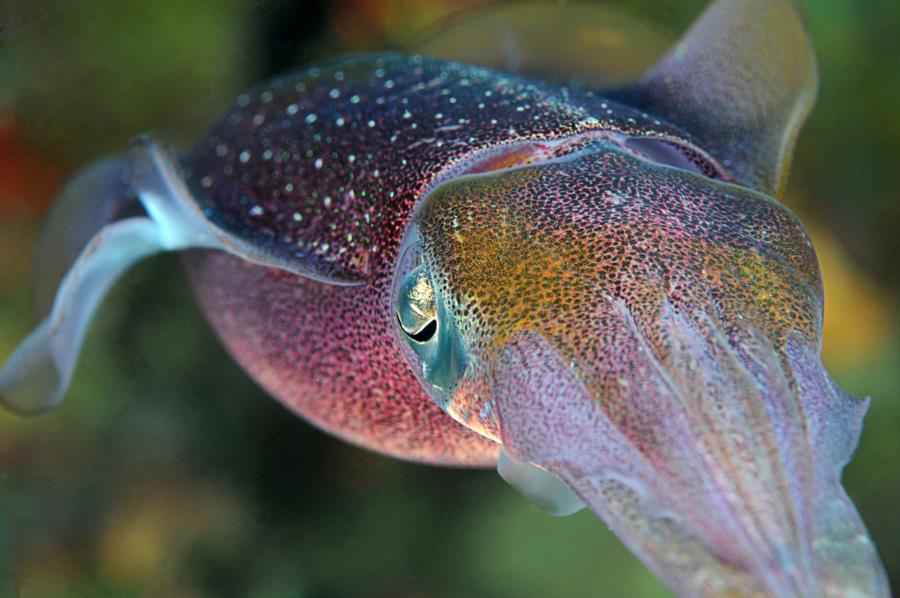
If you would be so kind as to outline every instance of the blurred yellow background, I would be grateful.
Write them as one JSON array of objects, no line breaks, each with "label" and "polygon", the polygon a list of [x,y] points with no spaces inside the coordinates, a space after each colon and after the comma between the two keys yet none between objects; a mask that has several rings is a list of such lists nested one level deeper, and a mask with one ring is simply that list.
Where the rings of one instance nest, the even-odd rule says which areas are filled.
[{"label": "blurred yellow background", "polygon": [[[141,265],[116,287],[92,328],[68,398],[56,412],[27,420],[0,412],[0,597],[109,596],[668,596],[667,592],[591,514],[551,519],[506,487],[493,472],[443,470],[397,462],[341,444],[298,420],[256,388],[223,351],[193,304],[175,258],[166,255]],[[244,86],[305,62],[344,51],[398,47],[444,16],[485,3],[481,0],[345,0],[324,3],[281,0],[131,0],[12,0],[0,8],[0,354],[4,358],[30,327],[29,287],[31,252],[42,214],[66,177],[86,161],[123,150],[133,136],[150,129],[183,148],[195,140]],[[826,283],[825,361],[835,379],[852,394],[873,396],[861,445],[844,478],[896,583],[900,583],[900,347],[897,312],[900,289],[900,109],[900,4],[893,0],[808,0],[802,3],[820,59],[821,87],[818,106],[801,136],[786,201],[811,228]],[[605,1],[677,36],[703,8],[704,0],[611,0]]]}]

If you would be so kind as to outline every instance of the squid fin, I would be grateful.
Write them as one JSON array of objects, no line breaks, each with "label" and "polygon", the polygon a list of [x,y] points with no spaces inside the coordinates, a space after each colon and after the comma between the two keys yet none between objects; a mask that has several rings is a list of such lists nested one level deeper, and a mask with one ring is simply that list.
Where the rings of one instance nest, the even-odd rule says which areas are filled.
[{"label": "squid fin", "polygon": [[560,3],[532,0],[491,5],[453,15],[426,30],[410,43],[406,49],[429,56],[472,64],[564,84],[576,81],[582,85],[597,89],[618,87],[636,80],[662,56],[673,40],[664,30],[615,8],[586,3]]},{"label": "squid fin", "polygon": [[36,248],[33,266],[32,297],[36,316],[41,320],[50,313],[58,289],[64,277],[93,236],[106,225],[129,216],[142,215],[143,211],[132,190],[130,161],[127,156],[116,156],[100,160],[86,167],[67,183],[54,202],[45,220]]},{"label": "squid fin", "polygon": [[[60,206],[51,217],[37,261],[43,270],[36,277],[36,293],[39,298],[47,294],[47,288],[64,272],[47,315],[17,348],[0,369],[0,404],[18,413],[33,414],[49,410],[61,402],[70,381],[87,328],[106,294],[119,277],[141,259],[162,251],[195,248],[224,248],[195,209],[170,160],[147,138],[138,141],[130,159],[115,159],[92,165],[64,189]],[[144,215],[115,220],[116,215],[141,207]],[[86,215],[69,227],[65,227],[66,217],[84,211]],[[128,199],[133,193],[141,202],[129,204]],[[84,246],[74,258],[79,243]]]},{"label": "squid fin", "polygon": [[814,103],[818,85],[818,78],[814,52],[800,16],[791,0],[715,0],[676,45],[638,81],[617,94],[617,98],[680,126],[696,137],[702,146],[718,159],[738,182],[777,197],[783,192],[792,151],[799,130]]}]

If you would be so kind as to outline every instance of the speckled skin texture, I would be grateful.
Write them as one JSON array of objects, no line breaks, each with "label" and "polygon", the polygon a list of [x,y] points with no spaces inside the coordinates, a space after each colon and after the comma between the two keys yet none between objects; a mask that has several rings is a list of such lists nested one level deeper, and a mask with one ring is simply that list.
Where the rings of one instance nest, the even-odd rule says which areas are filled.
[{"label": "speckled skin texture", "polygon": [[230,352],[272,395],[315,424],[349,441],[402,458],[440,463],[487,464],[496,460],[497,446],[456,424],[435,406],[414,378],[397,336],[391,291],[398,248],[418,199],[436,182],[467,171],[491,170],[534,160],[535,156],[570,151],[543,144],[584,134],[614,131],[653,135],[685,144],[687,136],[662,122],[587,92],[578,92],[463,65],[394,54],[354,56],[277,80],[240,97],[233,109],[183,161],[188,179],[205,214],[217,225],[272,252],[308,264],[321,277],[351,286],[324,285],[305,278],[264,269],[225,255],[206,253],[189,256],[189,270],[204,310]]},{"label": "speckled skin texture", "polygon": [[886,587],[877,557],[854,509],[839,485],[839,474],[855,446],[866,402],[844,394],[833,384],[817,359],[821,339],[822,287],[813,248],[800,222],[776,201],[755,191],[649,161],[608,140],[600,140],[575,153],[539,164],[448,181],[429,194],[417,216],[422,258],[467,347],[469,362],[447,409],[460,421],[497,439],[516,460],[536,463],[563,478],[669,586],[685,596],[839,596],[852,587],[867,596],[883,595]]},{"label": "speckled skin texture", "polygon": [[[445,296],[455,301],[452,307],[473,361],[492,361],[516,333],[526,329],[558,342],[562,358],[588,383],[596,373],[593,364],[603,361],[612,345],[597,336],[610,328],[610,314],[601,306],[623,302],[636,320],[654,327],[663,298],[688,313],[709,309],[718,321],[747,320],[780,345],[788,331],[798,330],[809,342],[816,342],[822,314],[822,290],[815,256],[801,224],[782,205],[756,192],[643,160],[610,141],[599,141],[576,153],[544,164],[446,182],[429,195],[419,217],[419,231],[433,277]],[[597,398],[627,417],[631,407],[613,407],[619,393],[604,387],[610,380],[598,380]],[[457,406],[461,419],[469,421],[468,409]],[[482,423],[496,430],[490,419]],[[469,400],[461,392],[458,401]]]},{"label": "speckled skin texture", "polygon": [[[687,135],[657,119],[586,92],[548,85],[448,62],[391,54],[351,57],[290,76],[247,94],[182,163],[199,205],[210,222],[308,276],[263,267],[218,253],[194,253],[186,259],[198,299],[231,354],[269,391],[307,420],[351,442],[402,458],[445,464],[480,465],[495,463],[500,445],[516,460],[536,464],[563,479],[672,589],[684,596],[840,596],[851,588],[867,596],[886,595],[885,577],[861,521],[840,486],[840,474],[856,443],[866,402],[840,392],[818,361],[822,320],[822,286],[813,248],[800,222],[773,198],[733,182],[728,173]],[[462,367],[432,387],[398,329],[394,289],[414,261],[428,270],[439,303],[437,333],[458,335]]]},{"label": "speckled skin texture", "polygon": [[[890,594],[878,554],[839,480],[859,437],[868,401],[842,393],[820,363],[824,291],[813,248],[801,223],[778,201],[796,135],[814,100],[817,78],[813,48],[791,0],[715,0],[663,59],[605,99],[595,92],[415,55],[361,54],[309,67],[246,92],[195,147],[176,161],[148,137],[138,139],[130,153],[87,168],[64,193],[46,244],[48,281],[69,268],[47,317],[0,368],[0,403],[26,413],[54,406],[63,396],[87,325],[103,295],[126,267],[158,251],[187,251],[185,265],[203,310],[232,356],[270,393],[296,414],[340,438],[398,458],[445,465],[494,465],[516,490],[561,514],[586,505],[679,596],[882,597]],[[549,73],[539,43],[498,23],[496,36],[481,36],[476,45],[504,68],[564,80],[587,64],[570,56]],[[643,38],[598,22],[594,33],[621,34],[620,57]],[[547,21],[565,7],[547,4]]]}]

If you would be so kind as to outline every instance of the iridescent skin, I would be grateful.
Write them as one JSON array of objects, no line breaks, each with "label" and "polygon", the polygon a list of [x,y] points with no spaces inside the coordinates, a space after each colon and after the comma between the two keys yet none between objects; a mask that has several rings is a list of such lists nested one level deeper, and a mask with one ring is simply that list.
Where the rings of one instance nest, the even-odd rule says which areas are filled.
[{"label": "iridescent skin", "polygon": [[[505,451],[520,461],[536,463],[565,479],[664,580],[687,595],[838,595],[848,580],[865,589],[872,573],[871,544],[838,483],[838,475],[856,443],[851,423],[860,421],[867,404],[836,389],[816,359],[822,317],[822,288],[812,248],[802,226],[786,209],[759,193],[644,161],[605,141],[558,162],[448,183],[431,194],[417,216],[424,260],[467,348],[469,361],[446,409],[458,419],[502,442]],[[829,429],[839,420],[847,426],[841,434]],[[793,567],[783,578],[768,572]],[[836,510],[844,518],[839,527],[833,524]]]},{"label": "iridescent skin", "polygon": [[617,132],[659,136],[676,141],[688,137],[671,126],[588,92],[579,92],[456,63],[392,54],[354,56],[277,80],[244,96],[204,141],[182,161],[202,207],[212,221],[259,245],[313,265],[318,272],[351,284],[339,286],[268,270],[217,252],[188,257],[199,300],[231,354],[272,394],[322,428],[363,446],[407,459],[477,465],[495,464],[498,446],[448,420],[411,374],[396,327],[392,291],[399,246],[418,200],[440,181],[470,171],[499,168],[575,149],[558,142],[589,133]]},{"label": "iridescent skin", "polygon": [[[67,188],[55,218],[59,253],[49,252],[45,288],[68,269],[50,314],[0,370],[0,403],[28,413],[54,406],[66,389],[85,327],[107,287],[133,262],[158,251],[194,249],[184,257],[198,300],[228,350],[261,385],[296,413],[347,441],[400,458],[442,464],[497,465],[502,477],[557,515],[588,506],[673,590],[683,596],[889,596],[878,555],[839,478],[858,440],[867,401],[842,393],[819,362],[823,312],[822,285],[814,251],[802,224],[778,201],[794,139],[816,93],[816,64],[801,21],[788,0],[716,0],[672,50],[642,77],[606,98],[594,91],[417,55],[377,54],[351,56],[275,80],[243,95],[207,136],[175,165],[151,140],[140,140],[133,156],[96,164]],[[547,71],[539,48],[513,36],[526,50],[513,67],[526,72]],[[65,214],[109,207],[70,232]],[[74,263],[67,246],[85,247]]]},{"label": "iridescent skin", "polygon": [[[281,80],[238,99],[238,106],[184,162],[210,220],[276,252],[295,252],[325,274],[354,284],[339,286],[266,270],[220,253],[193,254],[187,262],[202,305],[228,349],[272,394],[320,427],[363,446],[402,457],[443,463],[486,464],[496,461],[498,444],[518,461],[535,463],[565,480],[672,587],[687,595],[816,595],[839,592],[847,580],[876,595],[881,582],[868,537],[837,480],[852,451],[866,403],[838,391],[817,361],[822,321],[822,288],[814,253],[801,223],[780,204],[759,192],[732,184],[726,170],[674,126],[587,92],[556,88],[463,65],[400,55],[374,55],[346,59]],[[411,374],[394,307],[397,281],[406,273],[399,247],[404,236],[427,268],[465,350],[467,363],[452,392],[433,401]],[[633,140],[639,136],[676,142],[693,161],[692,170],[654,163]],[[847,420],[846,433],[828,433],[833,420]],[[437,405],[463,425],[449,422]]]}]

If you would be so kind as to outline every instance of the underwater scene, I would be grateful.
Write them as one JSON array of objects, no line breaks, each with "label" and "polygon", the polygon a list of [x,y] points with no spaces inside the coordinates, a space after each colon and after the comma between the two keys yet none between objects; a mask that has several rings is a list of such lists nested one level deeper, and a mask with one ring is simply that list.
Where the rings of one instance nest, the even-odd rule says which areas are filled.
[{"label": "underwater scene", "polygon": [[2,0],[0,4],[0,597],[436,597],[890,596],[900,582],[900,295],[900,4],[893,0],[295,0]]}]

